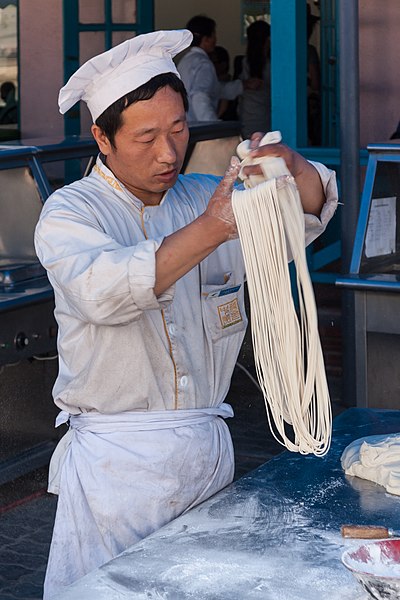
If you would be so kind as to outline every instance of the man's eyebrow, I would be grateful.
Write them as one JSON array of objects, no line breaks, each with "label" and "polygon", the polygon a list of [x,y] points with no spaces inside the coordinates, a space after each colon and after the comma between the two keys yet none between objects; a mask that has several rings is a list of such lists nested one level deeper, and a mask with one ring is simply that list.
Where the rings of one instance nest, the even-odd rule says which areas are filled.
[{"label": "man's eyebrow", "polygon": [[[135,131],[134,132],[135,135],[139,136],[153,133],[159,129],[160,128],[153,127],[155,128],[145,128],[139,129]],[[185,123],[186,122],[186,118],[187,117],[183,116],[178,118],[172,122],[172,126],[174,126],[181,123]]]},{"label": "man's eyebrow", "polygon": [[145,129],[139,129],[134,131],[133,133],[138,136],[147,134],[155,132],[158,129],[156,128],[147,128]]}]

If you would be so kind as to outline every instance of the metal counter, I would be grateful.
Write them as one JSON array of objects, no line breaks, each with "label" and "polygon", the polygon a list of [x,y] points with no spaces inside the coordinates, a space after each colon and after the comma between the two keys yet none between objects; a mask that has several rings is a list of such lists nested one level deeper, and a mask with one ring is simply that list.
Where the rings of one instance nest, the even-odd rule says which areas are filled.
[{"label": "metal counter", "polygon": [[354,388],[352,396],[356,399],[357,406],[400,409],[399,399],[400,391],[400,373],[398,366],[400,359],[400,326],[398,317],[400,306],[400,201],[400,144],[395,141],[384,144],[371,144],[368,148],[369,156],[349,273],[337,279],[336,284],[353,296],[354,306],[351,311],[354,324],[354,364],[345,365],[349,375],[348,380]]},{"label": "metal counter", "polygon": [[341,452],[352,440],[368,435],[400,432],[400,412],[357,408],[351,408],[335,419],[332,448],[326,457],[302,456],[286,451],[131,548],[107,564],[84,577],[57,596],[57,600],[97,600],[150,599],[187,600],[365,600],[366,593],[341,563],[341,555],[344,550],[362,542],[340,538],[340,526],[345,523],[397,526],[400,521],[400,498],[386,493],[383,487],[361,479],[345,476],[340,465]]}]

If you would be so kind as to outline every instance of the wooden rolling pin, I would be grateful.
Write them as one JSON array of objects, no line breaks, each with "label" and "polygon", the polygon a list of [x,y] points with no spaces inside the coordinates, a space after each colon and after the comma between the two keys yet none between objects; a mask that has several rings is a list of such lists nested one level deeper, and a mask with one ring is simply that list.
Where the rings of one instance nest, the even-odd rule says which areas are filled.
[{"label": "wooden rolling pin", "polygon": [[386,527],[382,526],[356,525],[347,524],[341,526],[341,533],[344,538],[377,539],[383,539],[391,537],[400,537],[400,532],[396,533]]}]

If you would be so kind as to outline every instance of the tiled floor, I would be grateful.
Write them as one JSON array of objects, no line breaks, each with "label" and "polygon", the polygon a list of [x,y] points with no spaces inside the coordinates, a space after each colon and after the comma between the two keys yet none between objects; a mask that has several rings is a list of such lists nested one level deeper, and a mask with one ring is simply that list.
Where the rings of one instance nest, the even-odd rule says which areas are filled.
[{"label": "tiled floor", "polygon": [[54,497],[47,494],[42,494],[35,497],[31,497],[22,504],[2,514],[0,518],[0,599],[5,600],[17,599],[21,600],[36,599],[42,598],[42,588],[47,557],[56,505]]}]

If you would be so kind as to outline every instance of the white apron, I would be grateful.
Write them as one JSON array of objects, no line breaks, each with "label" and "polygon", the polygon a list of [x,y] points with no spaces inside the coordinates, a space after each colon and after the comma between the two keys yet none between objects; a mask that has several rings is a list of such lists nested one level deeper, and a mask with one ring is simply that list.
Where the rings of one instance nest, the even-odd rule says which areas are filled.
[{"label": "white apron", "polygon": [[76,416],[60,413],[57,424],[70,420],[70,428],[55,450],[50,466],[49,491],[59,493],[57,510],[44,587],[44,600],[48,600],[79,578],[101,565],[195,505],[207,499],[232,481],[234,472],[234,458],[232,442],[228,427],[222,419],[233,416],[232,408],[226,403],[217,408],[170,411],[128,412],[112,415],[85,413]]}]

